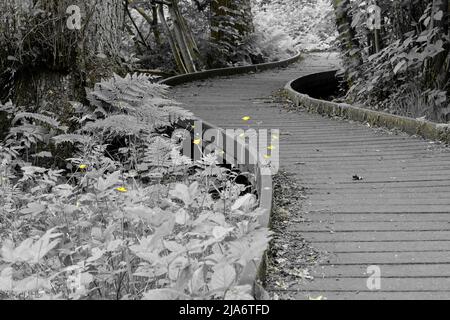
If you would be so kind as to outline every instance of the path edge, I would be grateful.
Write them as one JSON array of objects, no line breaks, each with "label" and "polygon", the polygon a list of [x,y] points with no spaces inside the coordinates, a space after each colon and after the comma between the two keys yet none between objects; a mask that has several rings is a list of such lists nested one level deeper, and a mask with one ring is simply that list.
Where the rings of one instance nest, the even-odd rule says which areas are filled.
[{"label": "path edge", "polygon": [[[273,182],[272,175],[266,173],[269,172],[261,166],[261,161],[257,154],[255,154],[256,150],[248,148],[248,144],[243,146],[250,155],[249,158],[258,159],[257,164],[241,164],[236,167],[243,173],[249,173],[253,175],[254,179],[253,184],[258,194],[259,205],[257,209],[264,213],[258,218],[261,228],[269,228],[273,204]],[[252,288],[252,293],[256,300],[267,298],[266,292],[259,280],[263,280],[267,263],[267,248],[261,257],[250,262],[246,265],[240,277],[239,285],[250,285]],[[193,120],[201,122],[201,129],[203,133],[208,130],[217,130],[223,137],[223,141],[227,141],[227,137],[234,140],[235,137],[228,135],[226,131],[208,122],[198,118],[194,118],[186,122],[185,120],[177,124],[182,128],[186,130],[194,124]],[[225,158],[228,163],[237,159],[230,159],[229,155],[225,154]],[[202,142],[208,144],[215,142],[207,140]],[[238,149],[240,141],[236,141]]]},{"label": "path edge", "polygon": [[[303,54],[299,52],[294,56],[285,60],[248,66],[234,67],[208,70],[194,73],[174,76],[160,81],[157,83],[169,86],[175,86],[191,82],[224,76],[244,74],[251,72],[258,72],[282,67],[286,67],[301,60]],[[257,165],[240,165],[241,172],[252,172],[255,176],[259,199],[259,208],[265,214],[258,219],[262,228],[270,228],[270,220],[272,215],[273,199],[273,180],[271,175],[264,174],[265,170],[261,167],[259,156],[254,154],[254,150],[249,150],[258,161]],[[247,265],[243,271],[241,278],[240,285],[251,285],[253,296],[258,300],[267,299],[268,295],[261,282],[266,274],[267,258],[267,251],[269,247],[266,250],[260,258]],[[202,122],[204,129],[215,129],[220,130],[223,134],[227,134],[224,130],[201,119],[196,119]]]},{"label": "path edge", "polygon": [[294,83],[307,83],[317,77],[322,76],[327,73],[331,75],[336,70],[324,71],[326,72],[315,73],[298,78],[289,82],[284,88],[284,92],[287,96],[297,107],[301,107],[311,112],[326,116],[336,116],[351,120],[369,124],[375,127],[381,127],[400,130],[411,135],[417,135],[425,139],[444,142],[450,145],[450,124],[442,124],[429,121],[411,118],[368,109],[344,103],[339,103],[312,98],[309,95],[300,93],[293,88]]},{"label": "path edge", "polygon": [[300,60],[303,55],[299,52],[294,56],[284,60],[253,65],[247,66],[231,67],[227,68],[213,69],[188,74],[184,74],[175,76],[159,81],[159,83],[171,86],[175,86],[190,82],[224,76],[228,76],[235,75],[244,74],[252,72],[258,72],[282,67],[286,67]]}]

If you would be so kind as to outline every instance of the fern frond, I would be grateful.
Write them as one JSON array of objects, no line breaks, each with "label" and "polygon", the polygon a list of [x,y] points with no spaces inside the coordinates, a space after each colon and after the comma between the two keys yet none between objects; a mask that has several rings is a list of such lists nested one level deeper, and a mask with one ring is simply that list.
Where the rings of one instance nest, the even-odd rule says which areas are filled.
[{"label": "fern frond", "polygon": [[5,138],[8,139],[13,137],[17,137],[17,135],[22,135],[25,137],[22,139],[16,141],[20,142],[23,142],[28,140],[33,143],[37,141],[44,141],[45,139],[46,134],[48,133],[46,129],[40,126],[27,123],[24,124],[19,126],[18,126],[10,128],[8,136]]},{"label": "fern frond", "polygon": [[59,128],[60,126],[60,122],[55,119],[41,114],[25,112],[22,112],[17,114],[14,118],[12,122],[14,124],[18,121],[24,118],[35,120],[49,125],[55,128]]},{"label": "fern frond", "polygon": [[64,135],[59,135],[52,138],[55,142],[57,146],[58,145],[64,143],[68,143],[75,144],[79,143],[81,144],[85,144],[89,143],[90,139],[90,137],[84,135],[76,134],[62,134]]},{"label": "fern frond", "polygon": [[168,106],[164,108],[165,112],[168,114],[170,123],[174,123],[177,122],[181,120],[188,120],[193,119],[194,115],[192,112],[181,107],[175,106]]},{"label": "fern frond", "polygon": [[180,119],[190,119],[193,117],[192,113],[183,109],[174,101],[166,98],[167,90],[167,86],[151,82],[152,78],[148,76],[135,74],[133,75],[127,75],[125,78],[115,75],[110,79],[99,83],[95,85],[94,90],[88,92],[87,97],[93,106],[106,109],[112,114],[123,114],[136,116],[140,122],[150,123],[155,128],[168,126]]},{"label": "fern frond", "polygon": [[10,99],[9,101],[4,104],[0,103],[0,111],[1,111],[5,112],[9,114],[13,114],[16,110],[17,113],[16,107],[11,101]]},{"label": "fern frond", "polygon": [[143,162],[152,167],[164,167],[168,168],[168,167],[172,166],[171,155],[172,150],[176,147],[169,139],[159,136],[151,138],[149,143],[147,146],[147,151],[144,158],[143,157]]},{"label": "fern frond", "polygon": [[99,120],[92,122],[88,123],[84,126],[82,130],[89,132],[101,131],[124,136],[127,135],[133,135],[137,136],[143,132],[150,132],[155,128],[146,123],[139,121],[136,117],[127,115],[112,115],[105,119]]}]

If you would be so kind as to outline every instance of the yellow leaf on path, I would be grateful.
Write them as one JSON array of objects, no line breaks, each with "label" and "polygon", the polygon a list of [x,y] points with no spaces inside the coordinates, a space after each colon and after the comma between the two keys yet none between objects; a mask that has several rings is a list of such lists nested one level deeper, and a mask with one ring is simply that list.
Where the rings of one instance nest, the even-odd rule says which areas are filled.
[{"label": "yellow leaf on path", "polygon": [[123,193],[124,193],[128,192],[127,188],[123,187],[118,187],[120,188],[116,188],[116,191]]},{"label": "yellow leaf on path", "polygon": [[251,117],[250,116],[246,116],[241,119],[244,121],[250,121],[251,119]]},{"label": "yellow leaf on path", "polygon": [[196,145],[200,145],[201,141],[201,139],[196,139],[192,142]]}]

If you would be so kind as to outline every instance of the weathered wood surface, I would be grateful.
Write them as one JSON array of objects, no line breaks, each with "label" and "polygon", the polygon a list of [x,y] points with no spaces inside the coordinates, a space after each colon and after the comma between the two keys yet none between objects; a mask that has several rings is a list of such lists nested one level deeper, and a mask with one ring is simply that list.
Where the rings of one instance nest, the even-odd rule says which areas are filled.
[{"label": "weathered wood surface", "polygon": [[[450,150],[418,138],[392,134],[356,123],[325,118],[315,114],[287,111],[268,98],[271,93],[282,88],[288,81],[306,74],[332,69],[337,63],[336,56],[327,54],[312,54],[299,63],[285,69],[187,84],[173,89],[173,94],[199,117],[224,128],[249,128],[240,118],[247,115],[253,117],[249,127],[281,129],[280,150],[281,167],[286,171],[295,173],[299,183],[307,188],[308,194],[303,207],[305,221],[293,225],[290,229],[302,233],[305,239],[325,254],[320,265],[308,266],[316,280],[299,282],[285,290],[274,288],[281,298],[289,296],[302,299],[321,295],[331,299],[450,299]],[[367,268],[371,265],[378,265],[382,271],[381,290],[371,291],[367,286]],[[361,181],[353,181],[354,174],[365,178]]]}]

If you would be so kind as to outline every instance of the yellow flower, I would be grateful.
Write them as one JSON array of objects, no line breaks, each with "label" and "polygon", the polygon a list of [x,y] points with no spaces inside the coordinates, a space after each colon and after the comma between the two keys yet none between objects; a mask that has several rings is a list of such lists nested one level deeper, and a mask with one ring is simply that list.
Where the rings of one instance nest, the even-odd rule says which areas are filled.
[{"label": "yellow flower", "polygon": [[246,121],[246,122],[251,120],[251,117],[249,116],[245,116],[241,119],[244,121]]},{"label": "yellow flower", "polygon": [[127,188],[123,187],[120,187],[116,188],[116,191],[123,193],[124,193],[128,192]]},{"label": "yellow flower", "polygon": [[201,143],[201,139],[196,139],[192,142],[196,145],[200,145]]},{"label": "yellow flower", "polygon": [[270,150],[274,150],[275,148],[275,146],[271,145],[266,149]]},{"label": "yellow flower", "polygon": [[87,169],[88,166],[84,164],[80,164],[82,165],[79,165],[79,169],[83,170]]}]

